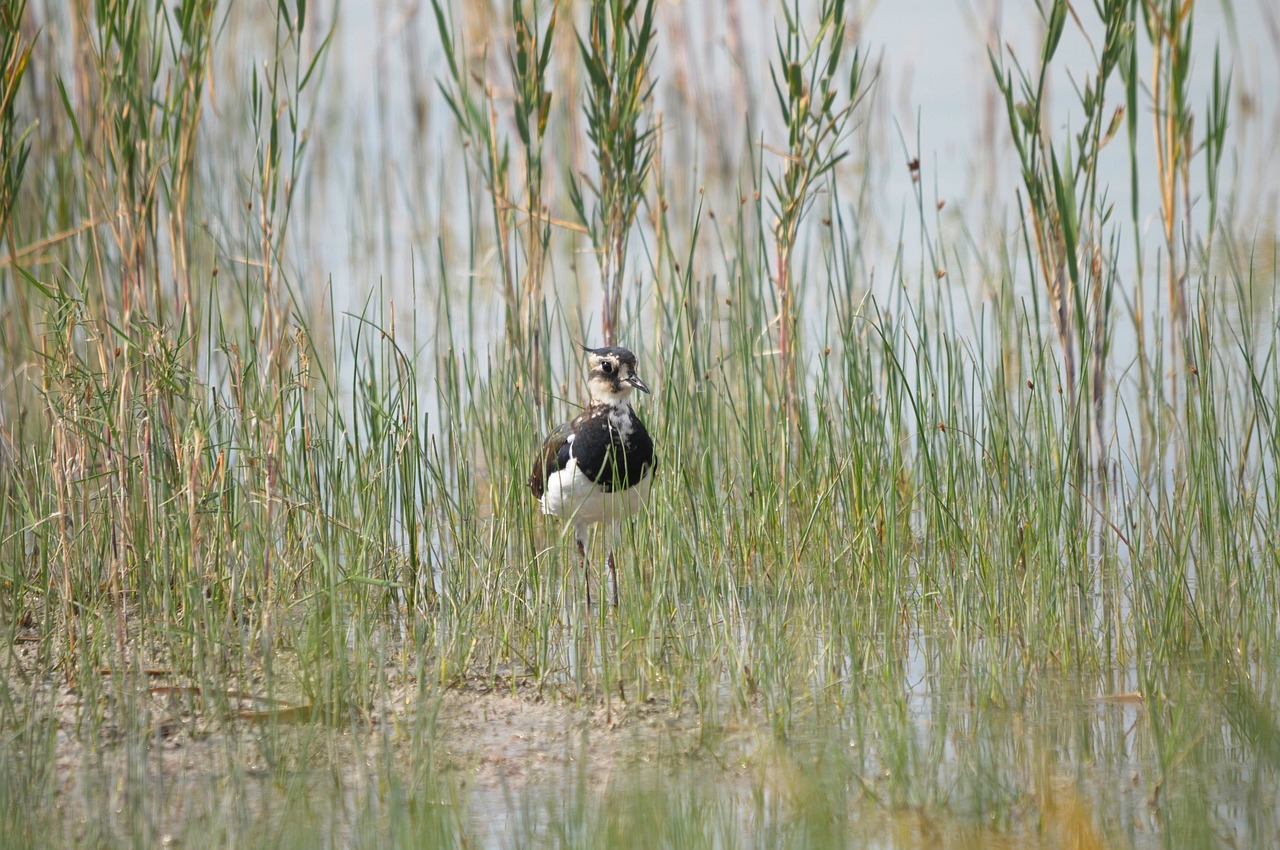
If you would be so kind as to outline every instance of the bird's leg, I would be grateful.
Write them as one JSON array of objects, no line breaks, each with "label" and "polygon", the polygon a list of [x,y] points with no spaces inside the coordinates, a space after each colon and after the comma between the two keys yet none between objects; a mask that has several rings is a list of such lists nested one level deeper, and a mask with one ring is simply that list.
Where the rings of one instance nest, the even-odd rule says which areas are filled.
[{"label": "bird's leg", "polygon": [[612,583],[612,602],[615,612],[618,607],[618,583],[614,552],[611,548],[607,557],[607,562],[610,579]]},{"label": "bird's leg", "polygon": [[586,592],[586,604],[589,609],[591,605],[590,574],[587,563],[585,545],[584,540],[580,537],[576,537],[576,544],[584,576],[584,584]]}]

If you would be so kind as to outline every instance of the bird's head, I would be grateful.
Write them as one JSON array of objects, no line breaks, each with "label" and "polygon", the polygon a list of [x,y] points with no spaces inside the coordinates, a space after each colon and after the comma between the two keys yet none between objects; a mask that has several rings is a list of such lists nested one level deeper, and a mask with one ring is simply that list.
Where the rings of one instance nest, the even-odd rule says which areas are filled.
[{"label": "bird's head", "polygon": [[588,388],[592,400],[612,404],[625,403],[633,388],[649,393],[649,387],[637,376],[637,358],[630,350],[615,346],[593,349],[585,348],[588,360]]}]

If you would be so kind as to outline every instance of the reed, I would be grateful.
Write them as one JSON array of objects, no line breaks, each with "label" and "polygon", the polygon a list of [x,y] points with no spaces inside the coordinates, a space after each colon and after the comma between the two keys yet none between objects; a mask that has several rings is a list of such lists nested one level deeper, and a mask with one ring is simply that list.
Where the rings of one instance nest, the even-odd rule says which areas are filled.
[{"label": "reed", "polygon": [[[591,237],[599,269],[602,292],[601,337],[605,345],[617,344],[630,234],[649,179],[655,144],[655,130],[652,119],[650,64],[655,47],[654,0],[608,0],[591,4],[587,32],[577,36],[587,80],[583,112],[596,166],[594,179],[584,175],[569,180],[569,197],[574,210]],[[587,197],[595,198],[589,209]]]}]

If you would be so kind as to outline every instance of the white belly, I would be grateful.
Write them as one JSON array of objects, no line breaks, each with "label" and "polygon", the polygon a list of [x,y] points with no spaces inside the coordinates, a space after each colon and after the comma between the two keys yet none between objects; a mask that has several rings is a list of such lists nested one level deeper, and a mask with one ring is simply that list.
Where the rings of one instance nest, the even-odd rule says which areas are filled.
[{"label": "white belly", "polygon": [[565,519],[580,528],[599,522],[618,522],[638,512],[647,500],[651,484],[651,477],[647,475],[635,486],[622,490],[606,492],[578,470],[576,459],[570,459],[566,467],[549,476],[541,503],[543,513]]}]

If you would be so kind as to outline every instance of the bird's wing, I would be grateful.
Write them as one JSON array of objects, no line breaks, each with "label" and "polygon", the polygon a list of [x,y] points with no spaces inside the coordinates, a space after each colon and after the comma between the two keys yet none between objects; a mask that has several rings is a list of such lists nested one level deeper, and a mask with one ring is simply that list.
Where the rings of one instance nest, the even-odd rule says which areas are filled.
[{"label": "bird's wing", "polygon": [[535,498],[542,498],[548,480],[551,475],[567,466],[571,456],[570,445],[573,434],[574,421],[560,425],[547,437],[535,459],[532,472],[528,484]]}]

